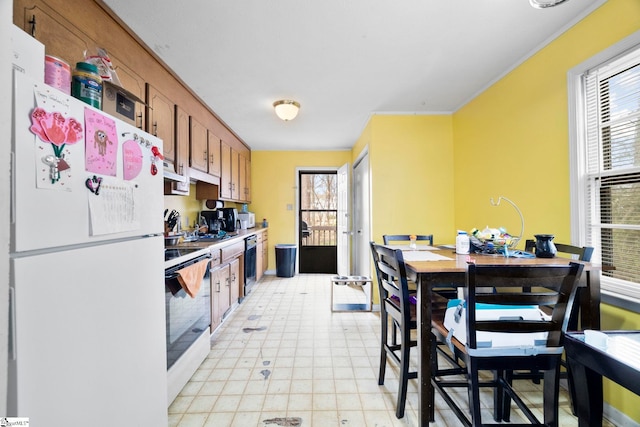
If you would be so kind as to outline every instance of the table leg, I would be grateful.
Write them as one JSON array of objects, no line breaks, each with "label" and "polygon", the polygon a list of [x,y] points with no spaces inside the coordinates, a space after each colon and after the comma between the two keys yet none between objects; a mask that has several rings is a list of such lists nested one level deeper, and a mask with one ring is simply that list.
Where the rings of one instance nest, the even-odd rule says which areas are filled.
[{"label": "table leg", "polygon": [[434,391],[431,382],[431,349],[432,345],[431,322],[431,309],[432,291],[430,285],[424,274],[418,274],[417,281],[418,290],[417,295],[418,342],[418,353],[419,367],[418,372],[419,394],[419,401],[418,414],[420,426],[428,426],[430,421],[434,421]]},{"label": "table leg", "polygon": [[[601,292],[600,275],[600,271],[587,271],[585,272],[587,279],[587,289],[583,291],[582,306],[586,311],[583,315],[582,321],[583,329],[588,329],[601,330],[600,313]],[[585,294],[588,294],[589,298],[584,298]],[[588,321],[588,325],[584,323]]]},{"label": "table leg", "polygon": [[578,419],[578,423],[579,427],[602,427],[603,401],[602,376],[581,363],[575,361],[571,358],[568,358],[568,363],[573,375],[574,384],[576,391],[576,399],[574,403]]}]

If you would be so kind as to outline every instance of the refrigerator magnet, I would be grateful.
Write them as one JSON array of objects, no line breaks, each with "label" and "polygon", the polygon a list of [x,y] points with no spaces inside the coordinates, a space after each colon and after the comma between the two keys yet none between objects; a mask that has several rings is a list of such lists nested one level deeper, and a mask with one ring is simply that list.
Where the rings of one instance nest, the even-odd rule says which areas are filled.
[{"label": "refrigerator magnet", "polygon": [[142,170],[143,156],[142,151],[139,144],[132,140],[128,140],[123,143],[123,160],[124,180],[132,180],[136,178]]}]

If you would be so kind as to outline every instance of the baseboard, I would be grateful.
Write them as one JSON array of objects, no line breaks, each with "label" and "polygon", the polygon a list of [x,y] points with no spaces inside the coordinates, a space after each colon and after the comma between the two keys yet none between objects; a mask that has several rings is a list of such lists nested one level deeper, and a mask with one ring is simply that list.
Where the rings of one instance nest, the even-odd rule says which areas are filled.
[{"label": "baseboard", "polygon": [[606,403],[604,403],[603,408],[603,415],[607,420],[613,424],[618,427],[640,427],[640,423],[639,423],[632,419],[622,412]]}]

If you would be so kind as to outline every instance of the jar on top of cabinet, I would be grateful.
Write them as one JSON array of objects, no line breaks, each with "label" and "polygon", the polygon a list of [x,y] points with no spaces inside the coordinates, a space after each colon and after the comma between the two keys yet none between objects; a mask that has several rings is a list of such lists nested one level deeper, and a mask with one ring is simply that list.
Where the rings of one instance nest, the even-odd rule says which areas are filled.
[{"label": "jar on top of cabinet", "polygon": [[96,108],[101,109],[102,93],[103,86],[102,83],[102,79],[98,73],[98,69],[95,65],[83,62],[78,62],[73,72],[71,88],[72,96]]}]

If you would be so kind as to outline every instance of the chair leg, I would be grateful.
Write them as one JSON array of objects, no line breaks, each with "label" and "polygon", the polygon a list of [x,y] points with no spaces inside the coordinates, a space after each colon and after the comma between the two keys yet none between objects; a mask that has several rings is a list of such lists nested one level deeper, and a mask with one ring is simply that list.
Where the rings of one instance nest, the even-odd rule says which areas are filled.
[{"label": "chair leg", "polygon": [[576,391],[572,372],[570,366],[566,363],[567,385],[569,391],[570,399],[570,405],[573,415],[577,415],[576,406]]},{"label": "chair leg", "polygon": [[545,371],[543,382],[543,400],[544,422],[546,426],[553,427],[557,427],[558,425],[559,410],[558,409],[560,369],[560,363],[558,359],[556,368]]},{"label": "chair leg", "polygon": [[504,370],[493,371],[494,383],[495,381],[496,385],[493,389],[494,395],[494,420],[499,423],[503,419],[505,396],[505,392],[502,385],[501,379],[505,377],[506,374]]},{"label": "chair leg", "polygon": [[[511,399],[510,395],[503,389],[502,413],[502,420],[506,422],[510,422]],[[505,371],[503,377],[505,382],[511,386],[513,383],[513,371]]]},{"label": "chair leg", "polygon": [[388,323],[389,319],[386,313],[381,314],[382,319],[381,326],[381,334],[380,355],[379,376],[378,381],[378,385],[383,385],[385,376],[386,368],[387,356],[386,351],[386,347],[388,336]]},{"label": "chair leg", "polygon": [[400,368],[399,387],[397,399],[397,404],[396,417],[400,419],[404,417],[409,375],[410,353],[410,337],[408,329],[406,330],[401,330],[400,332],[402,336],[402,341],[400,345]]},{"label": "chair leg", "polygon": [[481,417],[480,405],[479,376],[478,369],[476,361],[471,357],[467,360],[468,380],[468,385],[469,407],[471,414],[472,426],[478,426],[482,424]]},{"label": "chair leg", "polygon": [[[431,339],[432,345],[430,350],[431,356],[431,372],[432,378],[438,375],[438,361],[437,340],[436,336],[431,332]],[[435,390],[431,381],[429,385],[431,392],[430,411],[429,418],[430,423],[435,421]]]}]

